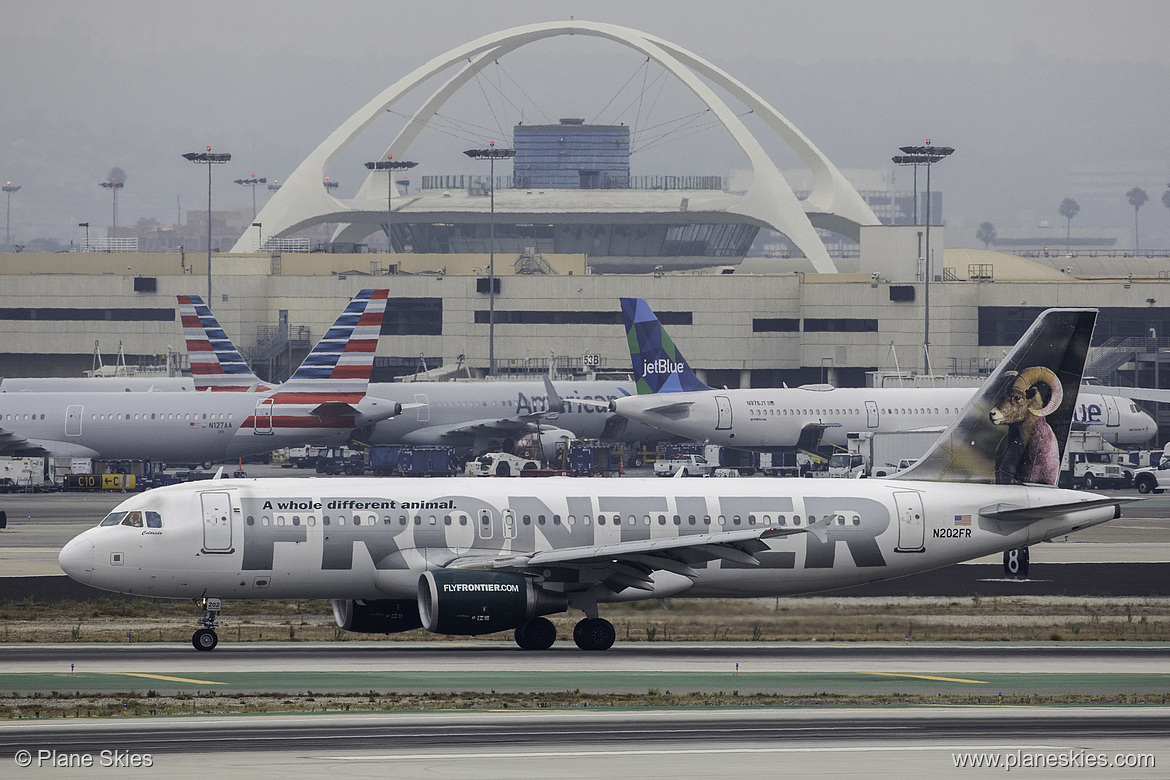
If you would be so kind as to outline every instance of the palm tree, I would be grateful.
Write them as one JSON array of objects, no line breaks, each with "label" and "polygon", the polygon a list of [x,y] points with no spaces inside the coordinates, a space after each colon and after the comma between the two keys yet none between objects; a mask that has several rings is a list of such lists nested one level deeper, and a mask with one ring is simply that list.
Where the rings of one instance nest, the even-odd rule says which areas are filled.
[{"label": "palm tree", "polygon": [[976,239],[984,243],[985,249],[989,248],[989,244],[995,241],[997,237],[997,233],[993,224],[989,222],[982,222],[978,228],[976,234]]},{"label": "palm tree", "polygon": [[1126,194],[1129,204],[1134,207],[1135,215],[1135,255],[1140,251],[1140,244],[1138,228],[1138,211],[1148,200],[1148,196],[1146,192],[1139,187],[1135,187]]},{"label": "palm tree", "polygon": [[1059,209],[1059,213],[1066,218],[1066,252],[1070,252],[1071,240],[1071,219],[1078,215],[1080,210],[1079,204],[1073,198],[1065,198],[1061,203]]}]

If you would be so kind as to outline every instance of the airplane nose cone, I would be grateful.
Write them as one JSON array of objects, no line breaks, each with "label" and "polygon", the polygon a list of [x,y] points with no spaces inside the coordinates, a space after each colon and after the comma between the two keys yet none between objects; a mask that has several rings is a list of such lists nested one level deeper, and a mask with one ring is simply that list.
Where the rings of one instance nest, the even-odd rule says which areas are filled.
[{"label": "airplane nose cone", "polygon": [[75,580],[84,583],[88,581],[93,572],[94,545],[85,536],[78,536],[66,544],[59,554],[59,565],[66,574]]}]

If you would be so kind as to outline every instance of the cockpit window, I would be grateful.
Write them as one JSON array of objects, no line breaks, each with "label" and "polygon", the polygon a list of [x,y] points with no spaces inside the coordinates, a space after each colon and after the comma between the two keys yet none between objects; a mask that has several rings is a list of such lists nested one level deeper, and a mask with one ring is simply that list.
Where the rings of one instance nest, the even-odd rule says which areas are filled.
[{"label": "cockpit window", "polygon": [[114,526],[120,524],[127,514],[127,512],[113,512],[100,522],[100,526]]},{"label": "cockpit window", "polygon": [[149,528],[162,528],[162,523],[161,517],[157,512],[149,511],[145,511],[146,525]]},{"label": "cockpit window", "polygon": [[143,520],[142,513],[138,511],[133,511],[127,513],[121,524],[125,526],[138,527],[143,527]]}]

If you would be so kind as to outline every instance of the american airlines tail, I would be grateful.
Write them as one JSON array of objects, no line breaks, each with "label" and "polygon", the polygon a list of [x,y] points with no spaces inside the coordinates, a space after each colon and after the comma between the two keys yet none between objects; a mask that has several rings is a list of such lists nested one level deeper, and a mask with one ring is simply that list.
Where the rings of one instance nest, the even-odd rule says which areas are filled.
[{"label": "american airlines tail", "polygon": [[638,395],[712,389],[699,380],[662,326],[658,318],[645,300],[640,298],[620,298]]},{"label": "american airlines tail", "polygon": [[197,391],[264,391],[272,389],[254,374],[201,297],[197,295],[178,295],[179,310],[194,384]]},{"label": "american airlines tail", "polygon": [[372,417],[385,418],[384,411],[389,408],[396,414],[399,405],[366,396],[389,291],[385,289],[366,289],[357,293],[289,380],[275,388],[265,385],[253,374],[199,296],[178,296],[197,390],[236,391],[257,391],[262,395],[255,412],[241,427],[253,428],[256,433],[288,432],[294,429],[354,429]]},{"label": "american airlines tail", "polygon": [[302,391],[311,390],[323,381],[328,381],[330,391],[338,393],[364,393],[367,389],[384,316],[389,291],[366,289],[357,293],[337,319],[286,383],[282,386],[282,390]]},{"label": "american airlines tail", "polygon": [[896,479],[1004,484],[1032,484],[1055,485],[1075,410],[1078,392],[1097,313],[1096,309],[1052,309],[1044,311],[932,448],[915,465],[892,478]]}]

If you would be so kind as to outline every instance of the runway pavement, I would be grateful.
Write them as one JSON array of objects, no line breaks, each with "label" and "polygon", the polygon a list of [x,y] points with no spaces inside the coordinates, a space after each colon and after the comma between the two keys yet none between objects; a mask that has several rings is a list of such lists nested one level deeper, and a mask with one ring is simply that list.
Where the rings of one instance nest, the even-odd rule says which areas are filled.
[{"label": "runway pavement", "polygon": [[215,691],[218,695],[239,692],[370,691],[421,693],[449,691],[640,693],[653,689],[675,693],[728,692],[804,695],[825,692],[853,696],[901,693],[985,696],[989,702],[1001,693],[1016,701],[1031,695],[1170,693],[1170,647],[1163,644],[865,643],[620,643],[606,653],[585,653],[565,644],[538,653],[488,642],[446,643],[346,643],[225,644],[207,654],[182,645],[10,645],[0,657],[0,691],[28,692],[50,690],[111,693],[150,688],[161,693]]},{"label": "runway pavement", "polygon": [[[136,773],[162,772],[169,777],[241,776],[269,778],[336,773],[351,777],[591,778],[601,776],[640,778],[757,777],[828,775],[859,777],[889,772],[903,778],[937,777],[974,758],[1019,767],[1052,760],[1050,777],[1077,776],[1079,767],[1091,761],[1086,777],[1164,777],[1170,756],[1170,711],[1159,708],[1101,709],[992,707],[816,710],[738,709],[683,711],[634,710],[414,713],[300,716],[237,716],[0,724],[0,765],[7,777],[81,777],[79,770],[47,767],[46,762],[90,755],[95,764],[117,758],[150,762]],[[16,760],[35,762],[29,769],[16,768]]]}]

